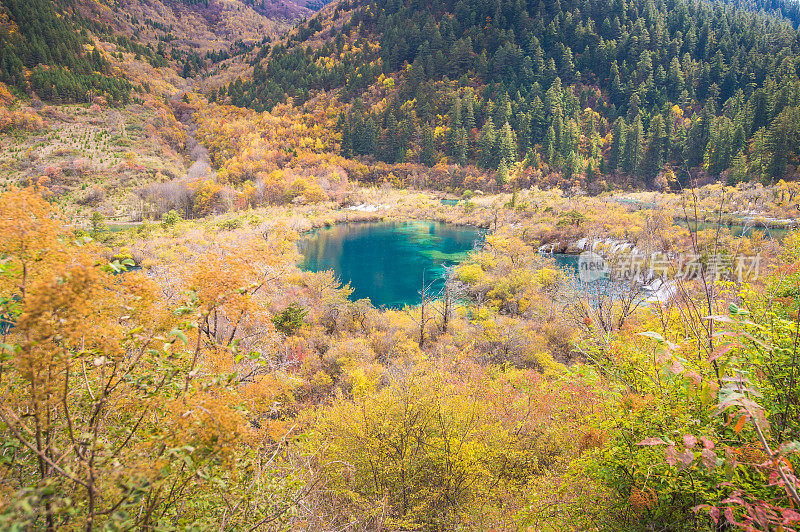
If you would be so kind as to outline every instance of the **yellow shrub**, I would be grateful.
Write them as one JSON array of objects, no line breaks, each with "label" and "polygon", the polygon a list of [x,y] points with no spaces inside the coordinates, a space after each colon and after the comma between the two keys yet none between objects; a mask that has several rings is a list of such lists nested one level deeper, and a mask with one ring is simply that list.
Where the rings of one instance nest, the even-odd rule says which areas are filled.
[{"label": "yellow shrub", "polygon": [[458,278],[463,282],[472,285],[477,284],[485,278],[485,274],[480,265],[474,264],[463,264],[458,267],[457,272]]}]

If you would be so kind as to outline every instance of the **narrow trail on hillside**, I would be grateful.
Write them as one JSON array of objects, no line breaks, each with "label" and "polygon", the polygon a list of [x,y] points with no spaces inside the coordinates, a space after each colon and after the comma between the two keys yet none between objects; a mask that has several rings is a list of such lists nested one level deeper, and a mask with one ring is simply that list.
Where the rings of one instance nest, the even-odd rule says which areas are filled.
[{"label": "narrow trail on hillside", "polygon": [[210,152],[202,143],[197,140],[196,135],[198,127],[193,118],[193,110],[181,102],[180,98],[176,95],[171,100],[172,107],[176,117],[182,124],[187,137],[185,150],[188,158],[191,162],[188,166],[186,176],[180,181],[195,182],[214,178],[216,173],[211,166]]}]

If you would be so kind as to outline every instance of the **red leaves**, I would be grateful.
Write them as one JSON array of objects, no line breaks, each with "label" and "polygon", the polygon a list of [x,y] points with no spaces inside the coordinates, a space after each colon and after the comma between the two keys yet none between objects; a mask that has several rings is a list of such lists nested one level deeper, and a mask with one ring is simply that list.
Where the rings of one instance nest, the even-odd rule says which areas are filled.
[{"label": "red leaves", "polygon": [[659,438],[652,437],[648,437],[635,445],[644,446],[667,445],[667,442]]},{"label": "red leaves", "polygon": [[739,523],[736,522],[733,515],[733,511],[730,507],[726,507],[724,510],[724,515],[727,521],[732,524],[738,525]]},{"label": "red leaves", "polygon": [[739,418],[734,428],[735,433],[737,434],[741,431],[744,426],[744,425],[750,416],[748,414],[744,414],[739,417]]},{"label": "red leaves", "polygon": [[695,386],[700,386],[702,383],[702,378],[699,373],[698,373],[694,371],[689,371],[685,373],[685,375],[688,379],[690,379]]},{"label": "red leaves", "polygon": [[685,434],[682,438],[682,442],[685,449],[683,452],[679,453],[675,444],[667,440],[656,437],[648,437],[636,444],[640,446],[652,446],[665,445],[669,446],[665,449],[665,461],[672,467],[678,466],[681,471],[690,466],[694,461],[696,456],[692,450],[701,442],[703,447],[700,453],[700,458],[704,466],[710,470],[718,467],[720,461],[713,451],[715,444],[711,439],[705,436],[697,437],[691,434]]},{"label": "red leaves", "polygon": [[720,511],[718,507],[705,504],[702,505],[699,505],[692,508],[692,511],[696,514],[701,510],[705,509],[716,525],[719,523]]},{"label": "red leaves", "polygon": [[720,517],[720,510],[722,510],[726,521],[734,525],[745,529],[746,530],[754,530],[749,524],[736,521],[733,512],[733,508],[729,506],[727,507],[720,507],[705,504],[699,505],[692,508],[693,512],[697,513],[701,510],[706,510],[710,518],[718,525]]},{"label": "red leaves", "polygon": [[687,457],[684,455],[678,455],[675,445],[660,438],[654,437],[648,437],[635,445],[642,446],[648,446],[669,445],[665,450],[665,460],[670,466],[674,466],[678,465],[679,461],[685,465],[682,468],[690,464],[694,458],[692,451],[685,451],[689,454],[688,463],[686,463]]},{"label": "red leaves", "polygon": [[687,450],[678,456],[682,466],[681,469],[688,467],[691,465],[695,457],[693,451]]},{"label": "red leaves", "polygon": [[796,511],[789,509],[784,509],[782,512],[782,525],[788,525],[800,521],[800,514]]},{"label": "red leaves", "polygon": [[768,484],[772,486],[778,485],[782,483],[779,473],[777,470],[773,470],[770,472]]},{"label": "red leaves", "polygon": [[710,470],[715,469],[718,465],[718,461],[717,457],[715,453],[709,449],[703,449],[701,452],[701,458],[705,466]]},{"label": "red leaves", "polygon": [[720,323],[726,323],[730,324],[737,323],[733,319],[726,315],[711,315],[703,318],[704,320],[708,320]]},{"label": "red leaves", "polygon": [[[784,530],[792,532],[796,529],[786,527],[800,521],[800,513],[790,508],[783,508],[762,500],[750,500],[739,490],[734,490],[729,497],[721,501],[724,506],[715,506],[707,504],[703,504],[693,507],[692,511],[696,514],[702,510],[706,511],[715,524],[719,525],[720,511],[724,516],[725,520],[732,525],[749,532],[755,532],[759,530]],[[734,513],[738,509],[743,511],[743,521],[737,521]],[[719,484],[720,487],[725,486],[732,487],[730,483],[724,482]]]},{"label": "red leaves", "polygon": [[673,467],[677,465],[678,461],[678,455],[675,446],[671,445],[665,449],[665,459],[668,464]]},{"label": "red leaves", "polygon": [[738,463],[736,451],[730,447],[726,446],[725,449],[725,459],[728,464],[733,468],[737,467]]},{"label": "red leaves", "polygon": [[709,358],[709,361],[713,361],[719,358],[733,349],[741,347],[743,346],[737,342],[734,343],[730,343],[719,346],[713,351]]},{"label": "red leaves", "polygon": [[668,369],[672,373],[677,375],[681,374],[685,371],[685,367],[683,363],[680,359],[676,358],[671,358]]}]

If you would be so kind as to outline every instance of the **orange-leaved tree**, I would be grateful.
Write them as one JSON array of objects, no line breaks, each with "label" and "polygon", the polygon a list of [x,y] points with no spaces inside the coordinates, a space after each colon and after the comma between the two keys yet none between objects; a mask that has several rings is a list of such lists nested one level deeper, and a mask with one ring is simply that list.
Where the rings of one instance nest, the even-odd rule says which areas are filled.
[{"label": "orange-leaved tree", "polygon": [[288,386],[274,379],[259,378],[243,384],[232,366],[225,372],[203,371],[213,338],[201,331],[210,313],[227,303],[246,313],[248,308],[235,302],[252,289],[251,280],[203,287],[178,310],[162,303],[160,286],[141,272],[128,272],[118,263],[108,264],[94,243],[76,238],[60,224],[50,206],[32,190],[12,190],[0,197],[0,281],[3,341],[0,352],[0,529],[104,529],[149,530],[182,528],[255,529],[286,521],[306,485],[293,471],[278,464],[276,438],[254,422]]}]

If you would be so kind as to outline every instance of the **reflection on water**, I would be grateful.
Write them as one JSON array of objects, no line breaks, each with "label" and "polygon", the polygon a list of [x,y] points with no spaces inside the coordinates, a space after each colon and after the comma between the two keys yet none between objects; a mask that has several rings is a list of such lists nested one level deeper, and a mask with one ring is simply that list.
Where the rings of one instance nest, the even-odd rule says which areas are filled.
[{"label": "reflection on water", "polygon": [[436,222],[409,221],[405,222],[370,222],[339,225],[315,231],[300,242],[299,246],[302,257],[301,268],[313,271],[333,270],[343,283],[349,283],[354,290],[352,299],[369,298],[375,306],[399,308],[407,304],[419,304],[423,276],[426,283],[434,282],[432,289],[438,292],[442,283],[443,266],[461,262],[482,237],[483,232],[475,228],[455,226]]},{"label": "reflection on water", "polygon": [[[742,237],[740,236],[752,237],[754,232],[760,232],[764,238],[781,241],[794,229],[779,227],[757,227],[754,223],[742,224],[733,224],[727,225],[723,223],[721,227],[726,227],[734,237]],[[719,224],[715,221],[701,221],[698,223],[692,222],[682,219],[676,219],[675,223],[680,226],[688,229],[701,231],[706,230],[716,231]]]}]

